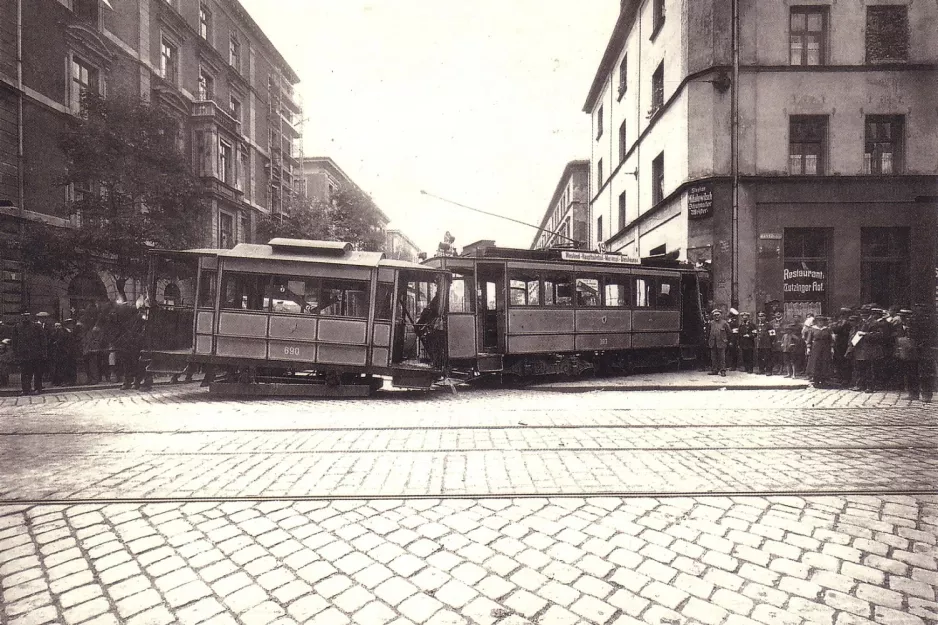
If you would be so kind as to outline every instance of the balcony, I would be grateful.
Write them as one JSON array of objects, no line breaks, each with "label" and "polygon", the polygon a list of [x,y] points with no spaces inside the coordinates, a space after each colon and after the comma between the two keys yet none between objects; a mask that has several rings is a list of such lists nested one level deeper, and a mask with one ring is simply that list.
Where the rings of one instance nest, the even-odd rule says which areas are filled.
[{"label": "balcony", "polygon": [[191,114],[193,121],[212,122],[221,128],[236,136],[241,136],[241,122],[237,120],[213,101],[196,101],[192,103]]}]

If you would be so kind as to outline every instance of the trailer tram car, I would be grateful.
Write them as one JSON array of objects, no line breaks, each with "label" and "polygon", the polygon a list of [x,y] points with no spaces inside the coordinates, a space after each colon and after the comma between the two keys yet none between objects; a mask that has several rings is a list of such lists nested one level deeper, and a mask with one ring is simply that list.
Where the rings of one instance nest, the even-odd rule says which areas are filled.
[{"label": "trailer tram car", "polygon": [[265,245],[242,243],[231,249],[199,249],[183,251],[156,251],[151,254],[150,305],[148,328],[150,371],[180,371],[186,367],[203,367],[213,392],[253,395],[268,394],[346,396],[366,395],[380,386],[385,375],[398,387],[427,388],[442,377],[446,362],[445,319],[438,313],[446,308],[450,274],[446,269],[387,259],[379,252],[354,251],[349,243],[276,238]]},{"label": "trailer tram car", "polygon": [[677,364],[696,359],[705,340],[702,310],[709,288],[708,273],[675,260],[666,259],[638,261],[621,255],[565,250],[525,250],[491,247],[478,251],[476,256],[445,256],[428,259],[423,264],[452,272],[446,322],[449,365],[451,370],[471,378],[485,373],[523,377],[554,374],[575,375],[591,369],[598,373],[625,372],[635,368]]}]

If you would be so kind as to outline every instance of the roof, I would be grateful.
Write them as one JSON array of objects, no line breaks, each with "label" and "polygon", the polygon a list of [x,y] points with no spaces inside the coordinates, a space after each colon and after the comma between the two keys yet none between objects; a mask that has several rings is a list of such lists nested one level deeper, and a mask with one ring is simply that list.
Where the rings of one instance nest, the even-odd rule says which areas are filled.
[{"label": "roof", "polygon": [[561,195],[566,182],[573,174],[575,169],[580,168],[584,168],[588,175],[590,160],[574,160],[567,163],[559,180],[543,217],[540,223],[540,229],[532,241],[531,248],[535,247],[538,239],[545,230],[546,225],[550,218],[553,212],[553,208]]},{"label": "roof", "polygon": [[584,113],[591,113],[595,104],[603,89],[606,80],[621,52],[628,34],[635,22],[641,2],[641,0],[622,0],[620,12],[601,61],[594,77],[583,109]]},{"label": "roof", "polygon": [[[381,252],[367,252],[352,250],[338,256],[334,254],[323,254],[283,251],[279,251],[271,244],[258,244],[240,243],[233,248],[218,250],[218,256],[224,258],[239,258],[280,261],[337,264],[372,267],[376,267],[385,255]],[[300,249],[298,246],[292,249]]]}]

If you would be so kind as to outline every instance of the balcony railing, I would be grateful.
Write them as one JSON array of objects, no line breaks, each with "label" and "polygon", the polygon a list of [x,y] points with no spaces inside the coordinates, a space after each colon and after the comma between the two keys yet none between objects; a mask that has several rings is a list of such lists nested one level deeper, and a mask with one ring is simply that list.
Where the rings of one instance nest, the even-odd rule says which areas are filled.
[{"label": "balcony railing", "polygon": [[198,120],[214,121],[220,127],[227,130],[233,134],[237,135],[241,135],[241,122],[236,119],[229,113],[220,107],[213,101],[196,101],[192,103],[192,117]]}]

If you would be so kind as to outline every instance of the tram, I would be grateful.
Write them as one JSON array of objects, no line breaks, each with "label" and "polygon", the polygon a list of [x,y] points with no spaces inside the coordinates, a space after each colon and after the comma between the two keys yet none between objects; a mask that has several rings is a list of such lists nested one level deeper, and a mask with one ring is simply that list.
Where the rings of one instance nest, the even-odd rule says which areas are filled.
[{"label": "tram", "polygon": [[636,368],[673,365],[695,360],[705,340],[703,307],[709,296],[709,273],[669,258],[639,260],[618,254],[595,253],[566,249],[530,250],[490,247],[478,250],[474,256],[439,256],[426,260],[423,265],[451,273],[446,320],[446,340],[449,369],[469,377],[494,374],[526,378],[537,375],[626,372]]},{"label": "tram", "polygon": [[388,376],[397,388],[428,388],[443,376],[446,363],[445,320],[439,312],[446,309],[450,275],[447,269],[388,259],[380,252],[355,251],[349,243],[276,238],[265,244],[239,244],[231,249],[158,250],[150,253],[148,353],[150,371],[179,371],[186,367],[203,367],[212,392],[228,394],[257,394],[347,396],[368,395]]}]

